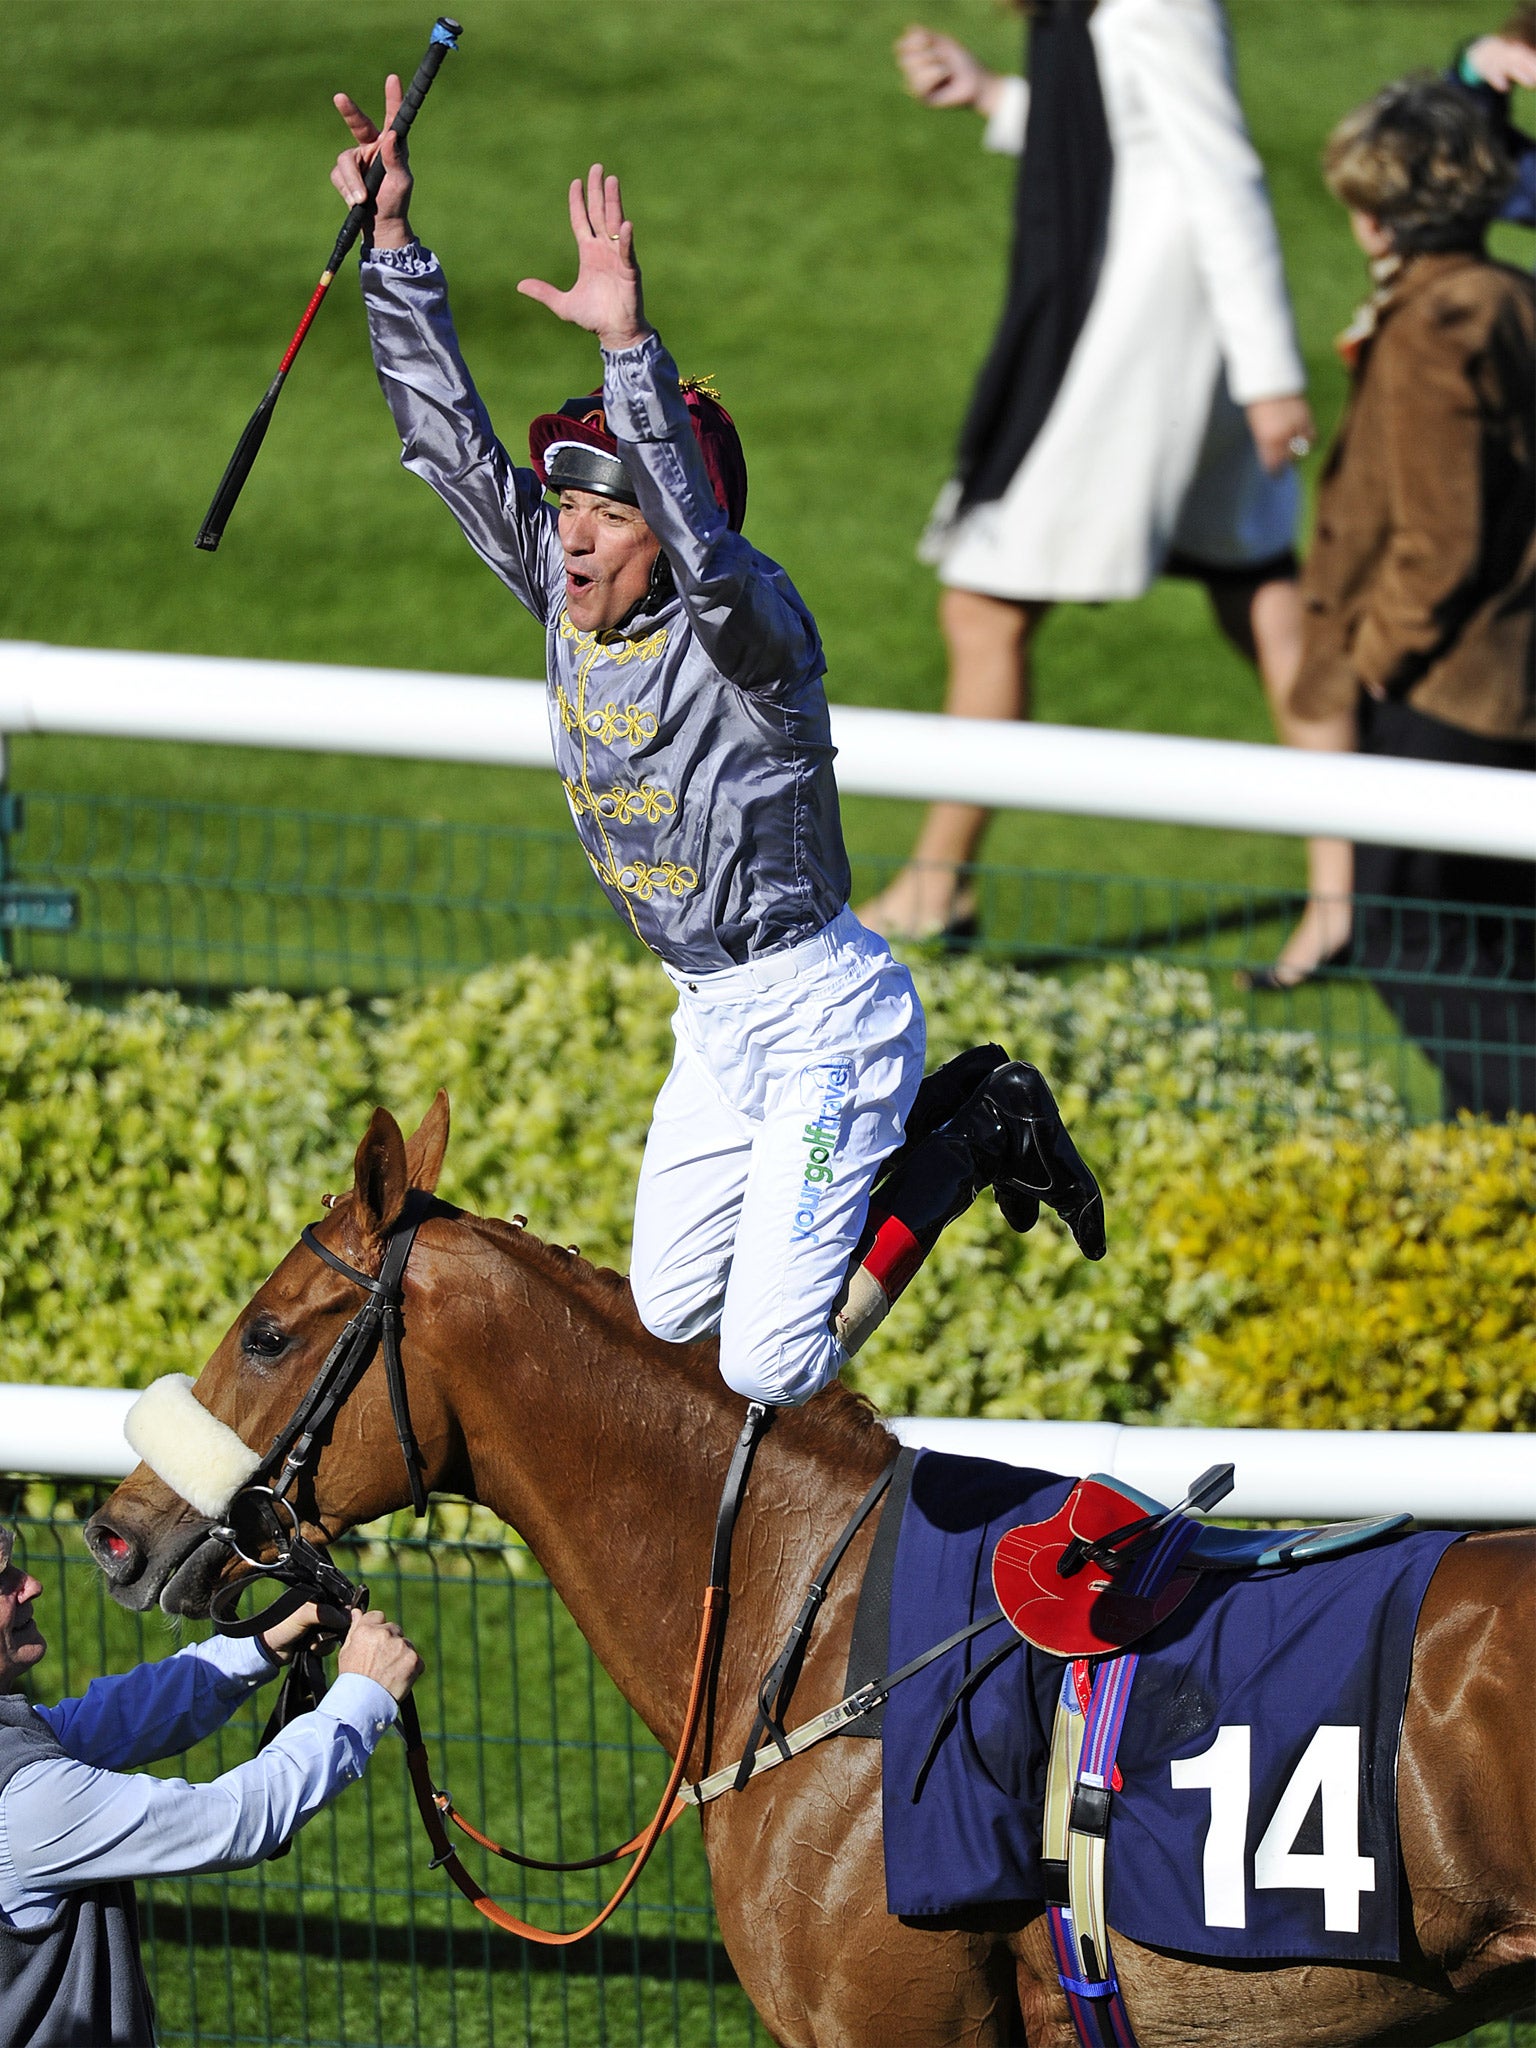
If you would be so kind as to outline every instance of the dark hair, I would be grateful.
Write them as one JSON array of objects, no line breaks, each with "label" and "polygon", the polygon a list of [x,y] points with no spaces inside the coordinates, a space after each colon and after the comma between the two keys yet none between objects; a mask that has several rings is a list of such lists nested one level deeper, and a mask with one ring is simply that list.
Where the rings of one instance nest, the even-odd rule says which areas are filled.
[{"label": "dark hair", "polygon": [[1479,246],[1489,221],[1496,215],[1514,180],[1514,165],[1479,104],[1461,87],[1425,74],[1394,83],[1348,115],[1332,131],[1323,154],[1323,169],[1330,191],[1346,205],[1376,218],[1402,252]]}]

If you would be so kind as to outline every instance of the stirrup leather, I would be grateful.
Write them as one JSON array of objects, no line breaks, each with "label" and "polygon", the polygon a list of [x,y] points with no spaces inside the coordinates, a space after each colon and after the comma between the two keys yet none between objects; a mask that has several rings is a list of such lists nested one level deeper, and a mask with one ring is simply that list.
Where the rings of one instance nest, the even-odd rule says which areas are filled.
[{"label": "stirrup leather", "polygon": [[1115,1755],[1138,1659],[1131,1654],[1090,1666],[1086,1659],[1076,1659],[1065,1668],[1054,1719],[1048,1763],[1042,1839],[1042,1864],[1049,1926],[1058,1976],[1082,2048],[1137,2048],[1113,1966],[1105,1907],[1105,1854],[1111,1805],[1116,1784]]}]

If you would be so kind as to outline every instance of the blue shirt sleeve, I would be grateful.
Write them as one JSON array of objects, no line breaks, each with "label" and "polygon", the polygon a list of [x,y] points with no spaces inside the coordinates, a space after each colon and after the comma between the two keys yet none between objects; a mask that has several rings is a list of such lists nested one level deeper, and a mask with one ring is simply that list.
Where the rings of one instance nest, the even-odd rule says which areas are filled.
[{"label": "blue shirt sleeve", "polygon": [[109,1769],[126,1769],[181,1752],[224,1725],[256,1688],[278,1674],[278,1667],[253,1638],[214,1637],[162,1660],[142,1664],[124,1674],[96,1678],[83,1695],[37,1711],[72,1758]]},{"label": "blue shirt sleeve", "polygon": [[264,1859],[359,1775],[396,1715],[395,1701],[376,1681],[354,1674],[338,1676],[318,1708],[293,1722],[253,1759],[205,1785],[112,1771],[70,1758],[49,1758],[18,1771],[0,1798],[0,1906],[14,1917],[18,1907],[48,1907],[68,1890],[103,1882],[210,1873],[244,1867]]}]

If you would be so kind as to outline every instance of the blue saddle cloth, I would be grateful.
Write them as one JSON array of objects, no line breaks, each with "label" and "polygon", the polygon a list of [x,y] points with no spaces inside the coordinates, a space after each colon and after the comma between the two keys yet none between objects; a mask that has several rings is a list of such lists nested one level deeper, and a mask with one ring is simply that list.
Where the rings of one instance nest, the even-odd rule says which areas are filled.
[{"label": "blue saddle cloth", "polygon": [[[1144,1944],[1210,1958],[1395,1962],[1399,1953],[1396,1761],[1417,1617],[1432,1574],[1455,1532],[1410,1533],[1337,1560],[1232,1579],[1205,1574],[1174,1615],[1144,1640],[1118,1759],[1124,1790],[1114,1798],[1107,1853],[1107,1910],[1111,1927]],[[1023,1644],[965,1701],[914,1799],[912,1791],[935,1729],[963,1677],[1009,1639],[1005,1620],[896,1689],[883,1711],[883,1816],[888,1911],[902,1916],[946,1918],[971,1908],[1043,1899],[1039,1847],[1048,1739],[1065,1666]],[[1053,1514],[1074,1481],[984,1460],[918,1453],[895,1547],[886,1668],[895,1668],[994,1606],[991,1553],[1006,1528]]]}]

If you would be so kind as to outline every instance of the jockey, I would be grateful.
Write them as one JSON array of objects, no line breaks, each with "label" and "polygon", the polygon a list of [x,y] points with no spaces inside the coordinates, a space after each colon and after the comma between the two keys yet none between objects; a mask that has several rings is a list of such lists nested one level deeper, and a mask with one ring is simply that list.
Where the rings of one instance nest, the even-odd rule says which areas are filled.
[{"label": "jockey", "polygon": [[[1023,1213],[1042,1196],[1068,1217],[1090,1257],[1103,1254],[1100,1197],[1035,1069],[994,1061],[918,1159],[904,1156],[871,1213],[871,1189],[901,1141],[924,1072],[925,1022],[909,973],[851,913],[818,629],[788,577],[741,537],[747,470],[733,422],[709,391],[684,385],[645,312],[618,181],[596,166],[569,190],[579,274],[570,291],[525,279],[518,290],[599,339],[603,388],[532,423],[532,470],[515,467],[496,437],[458,349],[439,263],[412,235],[406,212],[412,184],[400,142],[385,132],[386,173],[361,270],[374,362],[403,443],[403,462],[444,498],[474,549],[545,628],[553,752],[587,858],[612,904],[677,986],[676,1058],[655,1108],[637,1191],[631,1282],[640,1319],[656,1337],[682,1343],[718,1330],[722,1376],[749,1401],[798,1404],[832,1381],[948,1221],[991,1182]],[[343,94],[335,101],[357,143],[338,158],[332,182],[353,204],[379,131]],[[386,86],[386,121],[398,102],[399,82]]]}]

